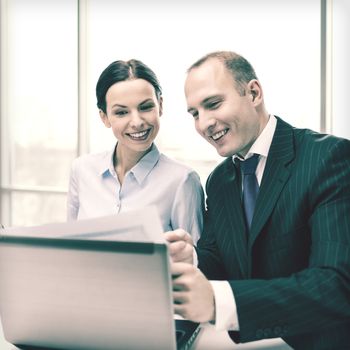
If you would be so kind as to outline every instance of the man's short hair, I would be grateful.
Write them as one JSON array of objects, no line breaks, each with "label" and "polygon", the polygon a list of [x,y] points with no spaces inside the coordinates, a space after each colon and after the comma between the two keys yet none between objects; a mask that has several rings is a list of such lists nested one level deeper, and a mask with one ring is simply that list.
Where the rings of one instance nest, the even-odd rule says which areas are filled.
[{"label": "man's short hair", "polygon": [[230,51],[215,51],[217,52],[212,52],[204,56],[191,65],[187,71],[190,72],[193,68],[197,68],[210,59],[216,59],[220,60],[231,73],[234,80],[236,84],[236,88],[240,95],[244,96],[246,92],[245,87],[246,84],[253,79],[258,79],[253,67],[245,58],[238,54],[234,52]]}]

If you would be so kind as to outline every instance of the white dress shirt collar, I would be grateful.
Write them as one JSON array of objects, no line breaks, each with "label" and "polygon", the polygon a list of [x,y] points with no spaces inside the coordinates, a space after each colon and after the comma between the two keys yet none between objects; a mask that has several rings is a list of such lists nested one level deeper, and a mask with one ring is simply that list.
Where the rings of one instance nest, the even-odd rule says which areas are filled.
[{"label": "white dress shirt collar", "polygon": [[[267,158],[268,153],[270,148],[277,123],[277,119],[274,115],[270,115],[269,118],[268,122],[265,127],[261,133],[255,141],[248,152],[244,158],[245,159],[249,158],[254,154],[258,154],[263,157]],[[232,158],[234,162],[236,158],[243,160],[236,153]]]},{"label": "white dress shirt collar", "polygon": [[[154,143],[151,150],[146,155],[141,158],[137,164],[126,173],[126,175],[129,173],[133,174],[138,183],[141,184],[157,163],[160,157],[160,152]],[[117,145],[115,146],[111,152],[107,153],[105,157],[101,159],[101,165],[99,174],[103,176],[111,175],[115,177],[116,173],[114,166],[114,157]]]}]

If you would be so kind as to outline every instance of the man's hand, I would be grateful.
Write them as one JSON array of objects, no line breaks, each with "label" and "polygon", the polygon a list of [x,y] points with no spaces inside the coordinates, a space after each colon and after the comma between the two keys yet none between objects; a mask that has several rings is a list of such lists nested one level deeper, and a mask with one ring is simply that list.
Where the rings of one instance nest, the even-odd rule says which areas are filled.
[{"label": "man's hand", "polygon": [[173,262],[185,262],[193,265],[193,242],[192,238],[189,233],[181,229],[178,229],[173,231],[169,231],[165,233],[165,238],[169,244],[169,253],[171,257]]},{"label": "man's hand", "polygon": [[175,313],[180,315],[186,319],[196,322],[202,322],[215,321],[215,310],[214,293],[210,283],[200,270],[192,265],[181,263],[173,263],[171,267],[172,275],[174,309]]}]

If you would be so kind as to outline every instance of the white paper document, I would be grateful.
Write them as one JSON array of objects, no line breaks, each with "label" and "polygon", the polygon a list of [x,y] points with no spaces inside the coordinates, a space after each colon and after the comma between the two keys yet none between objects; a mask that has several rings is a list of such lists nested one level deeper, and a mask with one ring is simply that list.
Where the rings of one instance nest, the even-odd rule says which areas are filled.
[{"label": "white paper document", "polygon": [[0,230],[0,235],[21,236],[34,236],[53,238],[91,239],[98,240],[124,241],[135,242],[143,242],[164,243],[165,240],[158,212],[156,206],[150,206],[144,208],[115,215],[101,217],[61,223],[52,223],[38,226],[20,227],[13,227],[5,228]]}]

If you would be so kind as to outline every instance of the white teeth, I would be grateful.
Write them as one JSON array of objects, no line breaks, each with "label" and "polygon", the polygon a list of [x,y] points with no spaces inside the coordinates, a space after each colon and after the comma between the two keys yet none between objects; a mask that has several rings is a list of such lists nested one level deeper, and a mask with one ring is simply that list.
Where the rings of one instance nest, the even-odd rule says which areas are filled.
[{"label": "white teeth", "polygon": [[146,131],[135,133],[130,133],[129,135],[134,138],[141,138],[146,135],[148,131],[146,129]]},{"label": "white teeth", "polygon": [[227,133],[228,130],[226,129],[227,130],[223,130],[219,132],[218,132],[215,134],[211,136],[214,141],[215,141]]}]

